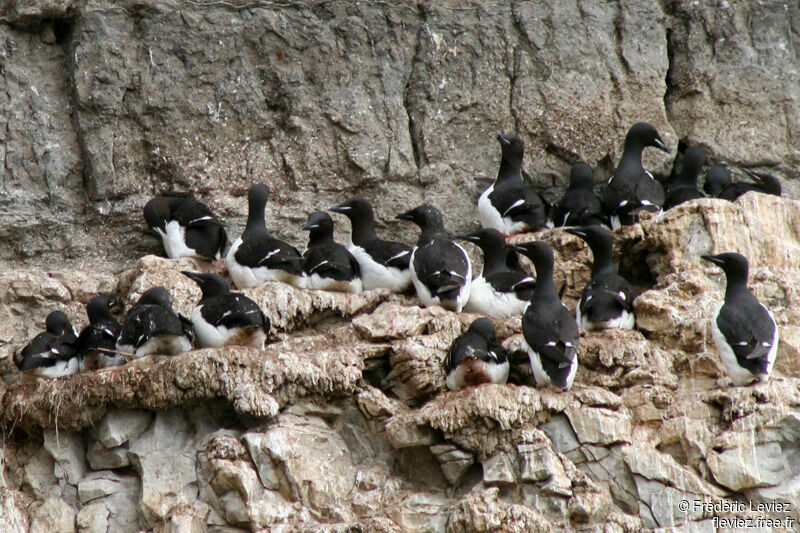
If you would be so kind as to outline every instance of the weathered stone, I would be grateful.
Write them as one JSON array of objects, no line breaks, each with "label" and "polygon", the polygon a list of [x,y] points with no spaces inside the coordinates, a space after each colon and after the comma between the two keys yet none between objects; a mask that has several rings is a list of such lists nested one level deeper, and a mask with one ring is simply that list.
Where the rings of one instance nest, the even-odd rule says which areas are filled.
[{"label": "weathered stone", "polygon": [[97,472],[91,472],[84,477],[78,485],[78,496],[80,504],[85,504],[93,500],[121,492],[129,491],[138,484],[138,479],[131,476],[120,476],[111,471],[99,471]]},{"label": "weathered stone", "polygon": [[403,532],[418,533],[426,532],[439,533],[445,532],[448,521],[446,509],[447,504],[445,499],[437,496],[422,493],[411,495],[403,500],[398,507],[389,510],[389,515]]},{"label": "weathered stone", "polygon": [[707,464],[717,482],[726,487],[736,491],[748,488],[776,485],[785,479],[788,472],[788,467],[781,452],[781,447],[777,442],[753,447],[748,443],[742,443],[743,446],[719,452],[712,450],[707,457]]},{"label": "weathered stone", "polygon": [[64,500],[55,496],[46,499],[42,505],[33,513],[30,532],[33,533],[48,533],[52,531],[56,531],[66,533],[74,533],[76,525],[76,510]]},{"label": "weathered stone", "polygon": [[520,459],[520,479],[523,481],[543,481],[563,471],[563,467],[560,461],[553,451],[546,445],[532,445],[522,444],[517,447]]},{"label": "weathered stone", "polygon": [[57,480],[54,474],[54,469],[55,463],[53,458],[43,447],[33,455],[28,463],[25,467],[23,482],[30,486],[37,498],[44,498],[47,493],[57,486]]},{"label": "weathered stone", "polygon": [[92,441],[90,443],[86,458],[92,470],[112,469],[124,467],[130,465],[127,448],[123,446],[116,447],[109,449],[105,447],[98,441]]},{"label": "weathered stone", "polygon": [[483,461],[483,479],[487,484],[502,483],[513,483],[515,480],[514,467],[507,453],[500,452]]},{"label": "weathered stone", "polygon": [[147,411],[135,409],[121,409],[108,412],[94,429],[93,434],[98,441],[106,448],[112,448],[120,446],[126,443],[130,440],[139,437],[150,425],[152,418],[152,414]]},{"label": "weathered stone", "polygon": [[70,484],[77,485],[87,470],[83,440],[80,435],[72,432],[61,431],[46,429],[44,433],[44,447],[55,461],[55,476],[60,479],[64,478]]},{"label": "weathered stone", "polygon": [[474,454],[461,450],[454,446],[449,444],[439,444],[430,447],[431,451],[436,457],[440,464],[443,473],[451,485],[456,485],[464,474],[475,461]]},{"label": "weathered stone", "polygon": [[108,530],[108,521],[110,512],[106,505],[99,503],[94,503],[83,506],[78,513],[76,521],[78,529],[81,533],[106,533]]},{"label": "weathered stone", "polygon": [[173,511],[183,505],[191,505],[197,496],[197,485],[196,460],[193,454],[189,455],[186,451],[176,453],[175,448],[167,451],[154,451],[141,455],[131,453],[132,464],[141,477],[141,496],[139,508],[145,523],[152,527],[155,523],[167,520]]},{"label": "weathered stone", "polygon": [[584,443],[605,445],[620,442],[630,442],[631,436],[631,421],[626,412],[619,413],[601,408],[568,408],[565,412],[577,436],[579,442]]}]

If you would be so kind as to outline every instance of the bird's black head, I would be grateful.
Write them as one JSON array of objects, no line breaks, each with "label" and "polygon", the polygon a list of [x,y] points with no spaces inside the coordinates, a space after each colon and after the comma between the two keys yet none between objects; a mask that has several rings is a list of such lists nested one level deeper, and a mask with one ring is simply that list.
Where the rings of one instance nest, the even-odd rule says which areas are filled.
[{"label": "bird's black head", "polygon": [[494,340],[495,336],[495,327],[492,321],[489,318],[481,317],[472,322],[468,329],[468,331],[479,335],[488,340]]},{"label": "bird's black head", "polygon": [[230,285],[223,277],[215,273],[195,273],[187,271],[181,271],[182,274],[188,277],[197,283],[201,290],[203,295],[203,299],[219,296],[228,293],[230,290]]},{"label": "bird's black head", "polygon": [[782,192],[781,182],[775,177],[767,173],[757,173],[745,168],[741,169],[755,182],[760,185],[760,189],[765,193],[780,196]]},{"label": "bird's black head", "polygon": [[90,300],[86,306],[87,314],[90,324],[94,324],[102,319],[113,319],[109,309],[116,304],[115,300],[106,295],[97,295]]},{"label": "bird's black head", "polygon": [[698,146],[693,146],[686,149],[684,153],[682,170],[678,180],[684,183],[689,183],[696,184],[697,177],[701,171],[704,160],[704,154],[703,149]]},{"label": "bird's black head", "polygon": [[667,153],[671,153],[669,149],[661,138],[655,127],[647,122],[640,122],[633,125],[627,133],[625,141],[625,145],[637,146],[641,148],[649,147],[654,147]]},{"label": "bird's black head", "polygon": [[598,247],[607,245],[610,246],[612,242],[612,238],[609,230],[602,226],[598,225],[592,225],[590,226],[586,226],[571,228],[567,228],[566,231],[571,234],[577,236],[582,239],[594,249]]},{"label": "bird's black head", "polygon": [[139,299],[136,305],[154,305],[166,308],[171,310],[172,304],[172,297],[168,290],[161,286],[159,286],[146,290]]},{"label": "bird's black head", "polygon": [[147,224],[151,229],[161,229],[162,231],[166,231],[166,223],[171,217],[171,208],[168,199],[165,197],[156,197],[147,202],[143,210],[144,217]]},{"label": "bird's black head", "polygon": [[725,272],[729,287],[733,285],[746,285],[748,274],[748,261],[744,256],[738,253],[724,253],[716,255],[701,255],[702,258],[719,266]]},{"label": "bird's black head", "polygon": [[554,263],[554,254],[552,248],[546,243],[542,241],[535,241],[525,243],[508,245],[509,248],[529,258],[534,264],[538,274],[540,269],[549,267],[551,271]]},{"label": "bird's black head", "polygon": [[72,326],[66,314],[60,311],[53,311],[46,317],[45,326],[47,331],[55,335],[61,335],[72,331]]},{"label": "bird's black head", "polygon": [[718,196],[724,187],[731,183],[732,179],[730,170],[725,165],[715,165],[707,171],[704,188],[705,192],[714,197]]},{"label": "bird's black head", "polygon": [[423,233],[428,232],[444,232],[444,226],[441,214],[437,208],[429,205],[422,205],[408,211],[397,215],[397,219],[410,221],[416,224],[422,229]]},{"label": "bird's black head", "polygon": [[501,233],[498,230],[490,228],[485,228],[466,234],[455,235],[455,238],[473,243],[480,247],[486,255],[487,250],[496,250],[504,254],[505,243],[505,239]]},{"label": "bird's black head", "polygon": [[341,204],[329,208],[330,211],[344,215],[351,219],[351,221],[366,222],[372,222],[374,217],[372,206],[368,200],[361,198],[353,198]]},{"label": "bird's black head", "polygon": [[332,238],[333,234],[334,226],[332,218],[326,212],[320,211],[311,213],[308,217],[307,224],[301,229],[304,231],[309,231],[311,240],[314,240],[321,237],[326,238]]},{"label": "bird's black head", "polygon": [[516,134],[501,134],[496,137],[501,146],[502,156],[503,159],[517,166],[521,165],[524,153],[524,143]]},{"label": "bird's black head", "polygon": [[593,190],[594,185],[594,180],[592,168],[588,165],[582,162],[578,162],[573,164],[571,168],[569,189]]},{"label": "bird's black head", "polygon": [[269,190],[266,184],[256,184],[251,186],[248,192],[248,206],[251,211],[259,211],[263,212],[269,197]]}]

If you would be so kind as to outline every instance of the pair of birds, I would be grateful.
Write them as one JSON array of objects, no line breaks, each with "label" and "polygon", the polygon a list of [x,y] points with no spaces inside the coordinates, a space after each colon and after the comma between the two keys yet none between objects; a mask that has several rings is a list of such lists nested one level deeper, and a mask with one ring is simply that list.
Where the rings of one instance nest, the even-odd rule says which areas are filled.
[{"label": "pair of birds", "polygon": [[[721,360],[733,384],[739,386],[768,379],[774,365],[779,339],[779,331],[774,317],[755,297],[747,287],[748,263],[745,257],[737,253],[725,253],[716,255],[702,255],[703,259],[718,265],[726,275],[726,289],[724,299],[712,312],[710,329]],[[533,259],[537,269],[537,277],[542,276],[537,287],[537,294],[523,316],[523,346],[528,355],[537,386],[555,385],[565,391],[571,387],[577,368],[578,330],[568,311],[555,296],[555,289],[546,276],[552,260],[552,250],[543,243],[534,242],[516,248]],[[495,339],[495,327],[488,318],[480,318],[473,322],[465,333],[454,340],[445,358],[444,365],[447,387],[452,390],[486,383],[506,384],[509,373],[508,353]],[[594,279],[583,292],[578,313],[591,298],[586,298],[588,290],[595,284]],[[623,298],[623,290],[615,296],[609,291],[603,291],[607,296]],[[590,228],[574,231],[578,234]],[[614,277],[606,270],[608,277]]]},{"label": "pair of birds", "polygon": [[676,180],[671,185],[662,209],[667,210],[688,201],[708,197],[714,197],[734,201],[748,192],[753,191],[780,196],[782,191],[780,181],[772,175],[765,173],[757,173],[745,168],[741,169],[751,178],[752,182],[733,182],[730,170],[721,165],[715,165],[708,170],[704,186],[705,194],[699,190],[697,183],[704,161],[704,153],[700,147],[695,146],[685,149],[682,169]]},{"label": "pair of birds", "polygon": [[193,311],[191,321],[172,310],[172,297],[165,287],[155,287],[146,291],[129,311],[123,323],[119,323],[110,311],[116,302],[107,296],[98,294],[86,306],[89,323],[77,336],[66,315],[60,311],[51,312],[46,319],[46,331],[37,335],[28,345],[15,355],[16,366],[28,375],[43,377],[55,377],[124,364],[128,358],[140,358],[150,354],[172,355],[191,350],[194,340],[199,347],[218,347],[234,344],[263,348],[271,325],[258,305],[252,300],[241,294],[231,292],[228,282],[218,274],[182,272],[198,284],[202,292],[201,299]]}]

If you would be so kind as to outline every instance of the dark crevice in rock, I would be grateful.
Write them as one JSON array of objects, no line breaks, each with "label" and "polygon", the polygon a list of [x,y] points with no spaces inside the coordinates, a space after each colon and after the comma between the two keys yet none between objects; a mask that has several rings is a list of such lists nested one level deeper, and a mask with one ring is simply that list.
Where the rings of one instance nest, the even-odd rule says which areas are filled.
[{"label": "dark crevice in rock", "polygon": [[407,115],[409,137],[414,159],[417,169],[422,168],[426,164],[422,147],[423,140],[421,130],[416,123],[414,116],[414,101],[412,85],[414,79],[415,69],[416,65],[422,61],[421,56],[421,45],[425,28],[424,21],[420,26],[417,36],[411,66],[404,88],[403,95],[403,105]]}]

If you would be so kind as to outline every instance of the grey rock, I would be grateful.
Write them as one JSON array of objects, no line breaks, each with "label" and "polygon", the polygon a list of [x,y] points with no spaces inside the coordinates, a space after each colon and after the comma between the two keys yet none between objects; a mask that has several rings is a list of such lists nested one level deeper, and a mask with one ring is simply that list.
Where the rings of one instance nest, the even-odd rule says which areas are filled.
[{"label": "grey rock", "polygon": [[262,484],[265,488],[274,490],[279,488],[279,475],[275,467],[269,454],[269,441],[264,434],[258,433],[246,433],[242,438],[247,448],[251,458],[257,469],[259,478]]},{"label": "grey rock", "polygon": [[78,485],[78,499],[81,504],[85,504],[93,500],[121,492],[131,492],[138,484],[138,479],[133,476],[121,476],[111,471],[99,471],[97,472],[91,472],[84,477]]},{"label": "grey rock", "polygon": [[55,461],[55,476],[60,479],[64,479],[72,485],[77,485],[87,470],[85,458],[84,443],[82,437],[77,433],[45,429],[44,434],[44,447]]},{"label": "grey rock", "polygon": [[139,508],[145,524],[151,527],[155,524],[168,519],[175,509],[189,505],[197,498],[197,485],[196,458],[192,452],[172,450],[150,452],[144,455],[131,454],[131,460],[141,479],[141,496],[139,504]]},{"label": "grey rock", "polygon": [[128,446],[129,452],[136,455],[144,455],[154,451],[159,451],[184,448],[194,435],[185,412],[178,408],[174,408],[156,413],[155,419],[147,431],[131,441]]},{"label": "grey rock", "polygon": [[499,452],[483,461],[483,479],[487,484],[502,483],[513,483],[515,480],[514,465],[506,452]]},{"label": "grey rock", "polygon": [[48,533],[52,531],[56,531],[66,533],[74,533],[76,529],[76,512],[74,508],[65,501],[57,496],[53,496],[45,500],[33,514],[30,531],[32,533]]},{"label": "grey rock", "polygon": [[24,472],[23,482],[31,487],[34,494],[37,498],[43,499],[48,492],[57,486],[57,480],[54,474],[54,470],[55,462],[51,455],[43,448],[33,455],[25,467]]},{"label": "grey rock", "polygon": [[92,503],[81,508],[77,515],[76,521],[78,529],[81,533],[106,533],[108,530],[108,525],[110,512],[104,503]]},{"label": "grey rock", "polygon": [[451,485],[456,485],[464,474],[475,461],[475,457],[472,453],[464,451],[450,444],[439,444],[430,447],[431,451],[439,462],[443,473]]},{"label": "grey rock", "polygon": [[130,461],[128,455],[128,449],[124,446],[120,446],[109,449],[105,447],[98,441],[92,441],[90,443],[86,458],[92,470],[99,470],[121,468],[130,465]]},{"label": "grey rock", "polygon": [[152,412],[136,409],[120,409],[108,412],[93,430],[93,436],[106,448],[112,448],[120,446],[132,439],[139,437],[150,425],[152,418]]},{"label": "grey rock", "polygon": [[520,479],[523,481],[541,481],[563,472],[563,467],[561,462],[548,445],[526,445],[518,445],[517,449],[520,459]]},{"label": "grey rock", "polygon": [[446,531],[448,516],[446,499],[433,495],[421,493],[411,495],[403,501],[399,507],[389,511],[389,515],[402,531],[412,533],[420,533],[425,532],[440,533]]}]

